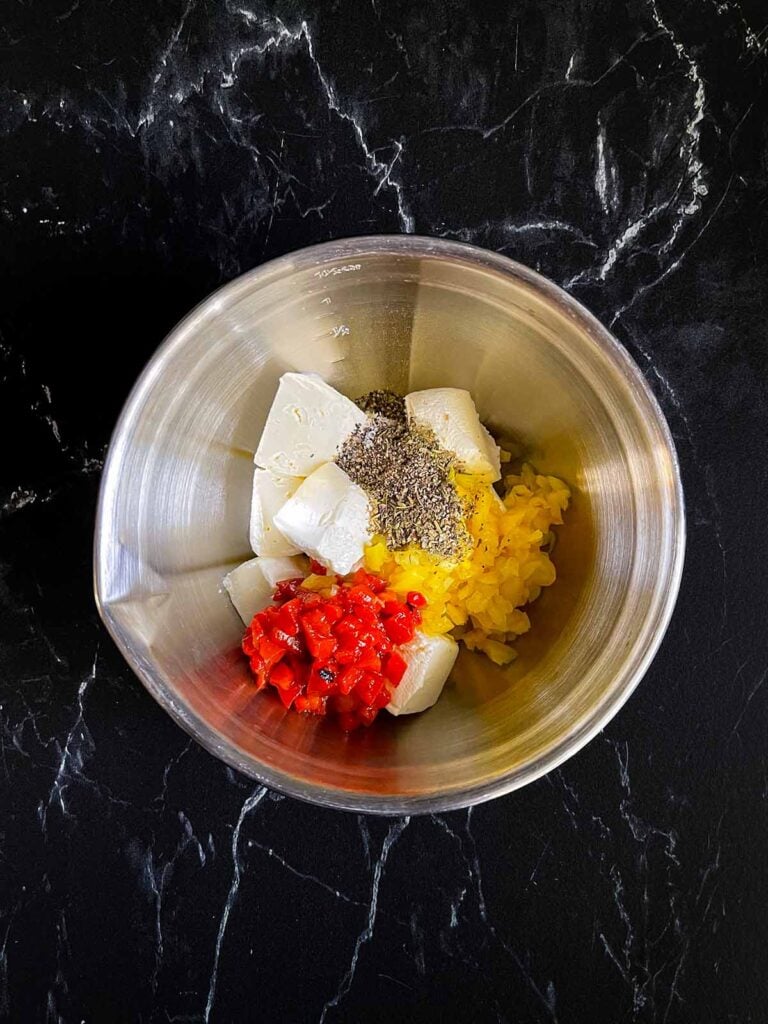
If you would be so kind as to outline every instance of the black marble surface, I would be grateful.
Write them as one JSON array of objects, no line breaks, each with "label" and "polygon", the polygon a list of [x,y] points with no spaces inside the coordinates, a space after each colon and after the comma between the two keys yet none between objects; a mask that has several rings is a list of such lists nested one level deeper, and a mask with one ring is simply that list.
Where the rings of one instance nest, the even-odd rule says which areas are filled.
[{"label": "black marble surface", "polygon": [[[8,0],[0,17],[0,401],[2,460],[0,587],[0,1018],[23,1022],[309,1021],[637,1022],[763,1022],[768,1020],[768,768],[768,634],[765,626],[768,214],[768,12],[762,0],[426,2],[134,2]],[[370,819],[321,810],[269,793],[216,762],[177,729],[134,679],[99,624],[91,596],[90,555],[94,505],[106,442],[131,382],[168,329],[211,289],[273,256],[339,235],[413,231],[468,240],[508,254],[559,281],[613,328],[638,361],[669,418],[682,460],[690,533],[683,589],[669,634],[645,681],[609,728],[563,768],[516,794],[470,811],[409,820]]]}]

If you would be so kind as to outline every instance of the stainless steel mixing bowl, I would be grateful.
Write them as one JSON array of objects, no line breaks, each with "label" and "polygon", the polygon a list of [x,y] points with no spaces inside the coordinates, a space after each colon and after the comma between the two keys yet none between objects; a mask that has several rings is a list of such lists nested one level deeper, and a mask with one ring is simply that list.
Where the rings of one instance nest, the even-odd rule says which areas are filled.
[{"label": "stainless steel mixing bowl", "polygon": [[[549,771],[581,748],[618,711],[646,670],[663,636],[678,590],[684,551],[683,497],[673,443],[662,413],[636,366],[609,332],[563,291],[522,265],[478,248],[430,238],[379,236],[328,243],[274,261],[235,280],[204,301],[166,339],[137,382],[117,425],[103,475],[95,540],[95,588],[102,618],[129,663],[158,702],[203,746],[237,769],[289,794],[326,805],[372,812],[409,813],[465,806],[513,790]],[[508,670],[496,669],[485,657],[464,651],[438,704],[425,714],[395,720],[382,714],[372,728],[346,736],[332,722],[286,712],[270,694],[254,694],[239,647],[243,627],[221,586],[224,574],[247,557],[252,458],[280,375],[286,370],[315,371],[351,397],[379,387],[403,392],[436,386],[470,388],[484,421],[543,472],[565,477],[575,494],[554,555],[559,579],[531,608],[532,631],[518,642],[519,660]]]}]

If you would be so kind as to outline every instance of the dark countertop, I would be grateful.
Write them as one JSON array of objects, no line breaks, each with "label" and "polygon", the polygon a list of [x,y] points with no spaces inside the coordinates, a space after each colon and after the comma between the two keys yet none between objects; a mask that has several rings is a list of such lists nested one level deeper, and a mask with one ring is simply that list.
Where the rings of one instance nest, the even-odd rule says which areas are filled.
[{"label": "dark countertop", "polygon": [[[0,27],[0,183],[2,492],[0,606],[0,1018],[19,1022],[324,1021],[620,1022],[764,1022],[767,1018],[768,644],[764,567],[768,350],[767,205],[768,30],[764,3],[730,0],[480,4],[338,1],[303,9],[290,2],[96,3],[92,0],[8,3]],[[680,602],[662,649],[634,696],[601,736],[559,770],[522,791],[471,811],[410,820],[383,820],[321,810],[266,792],[213,759],[180,731],[139,685],[100,626],[92,599],[90,563],[94,505],[106,442],[131,383],[164,334],[197,300],[242,271],[298,247],[343,235],[400,231],[450,236],[504,252],[562,283],[612,328],[637,360],[665,410],[679,448],[688,503],[689,546]]]}]

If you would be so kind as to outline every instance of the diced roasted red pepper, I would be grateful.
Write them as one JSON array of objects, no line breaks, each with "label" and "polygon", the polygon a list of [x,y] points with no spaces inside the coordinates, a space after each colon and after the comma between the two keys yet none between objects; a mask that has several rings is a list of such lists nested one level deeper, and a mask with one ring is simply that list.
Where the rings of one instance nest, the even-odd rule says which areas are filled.
[{"label": "diced roasted red pepper", "polygon": [[362,725],[366,727],[371,725],[377,716],[379,708],[374,707],[364,706],[357,711],[357,715]]},{"label": "diced roasted red pepper", "polygon": [[337,646],[338,641],[331,633],[331,624],[322,607],[318,607],[305,612],[301,618],[301,623],[308,650],[315,659],[322,662],[327,661],[333,654]]},{"label": "diced roasted red pepper", "polygon": [[285,688],[278,689],[278,694],[282,702],[286,708],[290,708],[295,699],[301,692],[302,686],[296,682]]},{"label": "diced roasted red pepper", "polygon": [[395,687],[399,685],[407,668],[407,663],[403,657],[396,651],[391,651],[385,658],[383,662],[383,673],[387,680]]},{"label": "diced roasted red pepper", "polygon": [[298,636],[300,629],[300,625],[299,616],[303,609],[303,604],[300,598],[295,598],[283,604],[278,609],[275,618],[275,625],[282,630],[292,636]]},{"label": "diced roasted red pepper", "polygon": [[333,655],[337,646],[337,641],[331,636],[325,636],[305,631],[307,646],[310,652],[314,658],[321,662],[329,660]]},{"label": "diced roasted red pepper", "polygon": [[305,633],[309,630],[310,632],[322,635],[330,635],[331,623],[324,607],[322,606],[316,606],[302,612],[301,617],[301,624],[304,629]]},{"label": "diced roasted red pepper", "polygon": [[327,696],[335,692],[336,688],[336,677],[338,673],[337,667],[330,663],[322,665],[318,662],[314,662],[310,671],[306,689],[308,695],[314,695]]},{"label": "diced roasted red pepper", "polygon": [[[314,715],[334,714],[342,728],[348,731],[373,722],[379,710],[389,703],[391,690],[399,684],[407,667],[404,656],[392,647],[410,641],[421,617],[418,609],[426,603],[418,592],[409,592],[406,603],[388,590],[384,581],[360,569],[348,581],[338,578],[333,596],[303,589],[300,577],[280,582],[275,590],[276,603],[256,615],[241,642],[259,690],[268,684],[274,687],[285,707]],[[325,567],[313,562],[312,571],[325,575]]]},{"label": "diced roasted red pepper", "polygon": [[327,698],[319,695],[301,695],[296,698],[294,703],[297,710],[303,712],[321,715],[325,713]]},{"label": "diced roasted red pepper", "polygon": [[381,672],[381,668],[382,664],[381,659],[374,649],[369,646],[366,646],[356,661],[356,666],[367,671],[377,673]]},{"label": "diced roasted red pepper", "polygon": [[350,582],[352,586],[365,586],[377,593],[385,589],[386,585],[385,581],[381,578],[367,572],[361,568],[353,574]]},{"label": "diced roasted red pepper", "polygon": [[380,606],[381,602],[372,589],[366,585],[359,585],[350,589],[348,599],[353,605]]},{"label": "diced roasted red pepper", "polygon": [[379,622],[378,609],[368,604],[359,604],[355,609],[355,620],[369,627],[377,626]]},{"label": "diced roasted red pepper", "polygon": [[272,628],[269,633],[269,638],[278,646],[285,650],[292,650],[298,653],[304,648],[299,638],[286,633],[282,629],[276,628]]},{"label": "diced roasted red pepper", "polygon": [[297,595],[303,582],[303,577],[297,577],[279,581],[276,585],[274,592],[274,600],[278,602],[288,601]]},{"label": "diced roasted red pepper", "polygon": [[380,642],[388,642],[387,636],[385,632],[378,622],[370,623],[358,620],[356,624],[357,633],[354,636],[355,641],[360,645],[376,646]]},{"label": "diced roasted red pepper", "polygon": [[373,702],[374,706],[380,709],[386,707],[390,702],[391,696],[389,688],[384,686]]},{"label": "diced roasted red pepper", "polygon": [[385,680],[379,673],[365,672],[364,676],[356,685],[354,689],[354,693],[364,705],[371,705],[381,691],[385,684]]},{"label": "diced roasted red pepper", "polygon": [[270,669],[279,662],[285,653],[286,648],[280,646],[276,643],[268,636],[264,636],[258,642],[258,653],[263,661],[266,670]]},{"label": "diced roasted red pepper", "polygon": [[342,641],[336,649],[334,653],[334,658],[339,665],[346,666],[351,666],[356,662],[359,656],[361,649],[360,645],[353,641]]},{"label": "diced roasted red pepper", "polygon": [[339,638],[348,637],[355,640],[359,635],[361,627],[360,619],[350,614],[346,614],[334,624],[334,632]]},{"label": "diced roasted red pepper", "polygon": [[324,576],[327,575],[327,568],[316,560],[313,557],[310,561],[310,571],[312,574]]},{"label": "diced roasted red pepper", "polygon": [[262,620],[263,613],[259,613],[254,616],[248,628],[254,641],[264,634],[264,628]]},{"label": "diced roasted red pepper", "polygon": [[410,616],[400,611],[395,614],[391,615],[384,619],[383,626],[390,640],[395,644],[399,645],[407,643],[412,639],[415,631],[413,623]]},{"label": "diced roasted red pepper", "polygon": [[343,607],[331,600],[324,605],[324,611],[328,621],[332,624],[338,621],[343,616]]},{"label": "diced roasted red pepper", "polygon": [[293,674],[296,681],[302,688],[305,687],[308,679],[311,663],[304,654],[303,656],[299,655],[289,654],[285,658],[284,663],[288,664]]},{"label": "diced roasted red pepper", "polygon": [[295,681],[295,674],[287,662],[280,662],[272,668],[269,674],[269,682],[273,685],[280,689],[285,689],[291,686]]},{"label": "diced roasted red pepper", "polygon": [[337,678],[336,683],[339,693],[343,695],[349,694],[354,688],[358,682],[362,680],[365,670],[360,668],[355,664],[344,669]]},{"label": "diced roasted red pepper", "polygon": [[427,602],[423,594],[416,591],[409,591],[406,597],[406,600],[408,604],[415,608],[421,608],[426,606]]}]

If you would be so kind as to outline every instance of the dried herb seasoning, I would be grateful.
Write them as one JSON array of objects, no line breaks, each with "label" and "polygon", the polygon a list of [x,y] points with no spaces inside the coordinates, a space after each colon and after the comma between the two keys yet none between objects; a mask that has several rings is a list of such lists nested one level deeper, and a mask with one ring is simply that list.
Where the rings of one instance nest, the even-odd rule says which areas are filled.
[{"label": "dried herb seasoning", "polygon": [[[450,479],[454,456],[440,447],[434,434],[423,427],[410,428],[406,422],[378,411],[358,427],[343,444],[337,457],[338,465],[368,493],[371,503],[372,525],[375,531],[382,534],[390,550],[400,550],[415,543],[436,556],[457,557],[468,544],[464,507]],[[378,407],[396,410],[396,405],[388,399]]]}]

